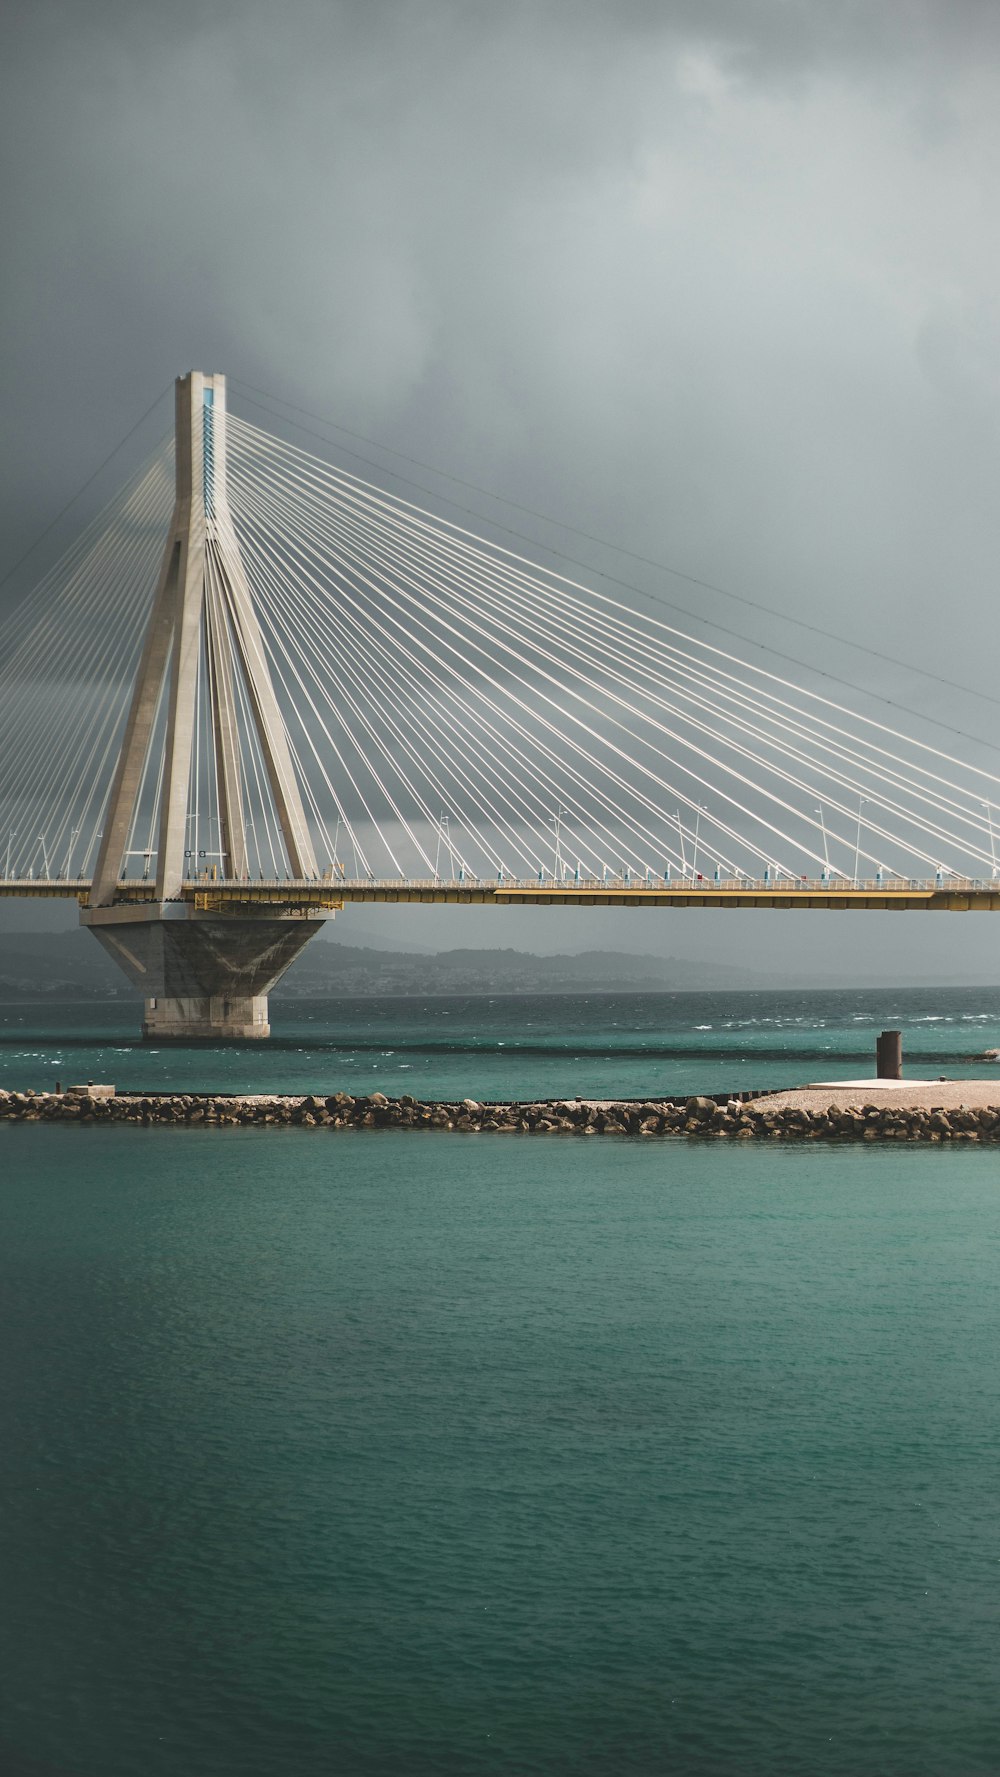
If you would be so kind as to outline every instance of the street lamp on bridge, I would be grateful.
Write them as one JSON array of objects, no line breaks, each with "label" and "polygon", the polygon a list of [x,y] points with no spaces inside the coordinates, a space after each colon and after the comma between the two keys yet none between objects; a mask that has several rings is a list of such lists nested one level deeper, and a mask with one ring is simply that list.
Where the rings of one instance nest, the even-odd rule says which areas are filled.
[{"label": "street lamp on bridge", "polygon": [[859,880],[860,852],[860,841],[862,821],[862,809],[868,802],[867,798],[859,796],[857,824],[856,845],[854,880],[855,886],[858,886]]},{"label": "street lamp on bridge", "polygon": [[819,818],[822,832],[825,870],[828,876],[830,869],[827,835],[825,824],[824,813],[822,806],[817,806],[815,812]]},{"label": "street lamp on bridge", "polygon": [[987,814],[990,843],[992,869],[991,874],[993,879],[997,878],[998,871],[995,847],[995,839],[993,826],[991,805],[988,800],[984,800],[982,804]]}]

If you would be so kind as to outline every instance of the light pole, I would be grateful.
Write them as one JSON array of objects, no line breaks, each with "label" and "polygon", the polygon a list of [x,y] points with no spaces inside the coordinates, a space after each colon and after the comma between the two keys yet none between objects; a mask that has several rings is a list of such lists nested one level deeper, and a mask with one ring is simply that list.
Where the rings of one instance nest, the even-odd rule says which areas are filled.
[{"label": "light pole", "polygon": [[5,866],[5,878],[10,878],[10,873],[12,842],[15,836],[16,830],[11,828],[8,832]]},{"label": "light pole", "polygon": [[562,879],[561,835],[561,819],[566,810],[560,806],[556,814],[550,819],[554,832],[554,878],[558,881]]},{"label": "light pole", "polygon": [[442,836],[447,826],[447,815],[442,810],[437,826],[437,840],[434,871],[434,879],[436,884],[439,880],[440,857]]},{"label": "light pole", "polygon": [[67,850],[63,873],[64,877],[69,877],[72,854],[80,829],[79,826],[72,831]]},{"label": "light pole", "polygon": [[81,862],[80,869],[81,876],[87,877],[90,867],[90,863],[95,847],[100,845],[103,835],[103,830],[91,837]]},{"label": "light pole", "polygon": [[823,842],[824,860],[825,870],[829,875],[829,860],[827,835],[823,810],[822,806],[818,806],[814,811],[818,815],[820,820]]},{"label": "light pole", "polygon": [[695,879],[697,875],[697,858],[699,838],[700,820],[700,815],[704,811],[702,805],[697,805],[693,847],[692,876]]},{"label": "light pole", "polygon": [[862,808],[866,803],[868,799],[859,796],[857,824],[855,865],[854,878],[855,887],[859,886],[860,840],[862,820]]},{"label": "light pole", "polygon": [[679,838],[679,842],[681,866],[681,875],[683,879],[686,875],[686,858],[684,832],[681,820],[680,810],[678,809],[676,815]]},{"label": "light pole", "polygon": [[992,822],[991,804],[988,800],[983,802],[982,806],[986,809],[989,830],[992,870],[992,878],[995,879],[997,875],[997,864],[994,833]]}]

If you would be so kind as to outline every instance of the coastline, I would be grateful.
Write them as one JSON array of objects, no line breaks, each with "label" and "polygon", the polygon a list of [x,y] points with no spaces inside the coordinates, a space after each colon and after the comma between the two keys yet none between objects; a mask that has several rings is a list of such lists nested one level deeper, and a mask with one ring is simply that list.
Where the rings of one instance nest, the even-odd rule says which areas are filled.
[{"label": "coastline", "polygon": [[92,1085],[54,1094],[0,1090],[0,1121],[8,1121],[273,1128],[441,1130],[465,1133],[705,1139],[877,1140],[1000,1142],[1000,1081],[860,1082],[769,1092],[612,1100],[548,1099],[514,1103],[425,1100],[374,1093],[205,1095],[194,1093],[116,1094],[113,1087]]}]

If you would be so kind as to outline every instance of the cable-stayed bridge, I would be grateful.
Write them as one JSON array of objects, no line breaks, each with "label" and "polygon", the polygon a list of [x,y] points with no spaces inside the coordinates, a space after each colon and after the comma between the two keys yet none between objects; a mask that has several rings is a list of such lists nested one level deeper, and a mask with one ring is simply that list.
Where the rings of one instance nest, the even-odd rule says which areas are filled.
[{"label": "cable-stayed bridge", "polygon": [[268,991],[323,919],[350,903],[377,902],[1000,911],[995,825],[999,779],[883,718],[864,714],[478,536],[227,413],[225,378],[194,373],[177,380],[175,434],[135,473],[8,620],[0,649],[0,895],[77,897],[83,919],[145,997],[147,1036],[266,1036]]}]

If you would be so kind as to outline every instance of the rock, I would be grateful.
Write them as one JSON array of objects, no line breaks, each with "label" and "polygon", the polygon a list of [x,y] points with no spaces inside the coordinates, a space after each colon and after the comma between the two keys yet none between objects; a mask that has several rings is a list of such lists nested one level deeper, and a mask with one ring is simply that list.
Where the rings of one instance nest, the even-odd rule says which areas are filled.
[{"label": "rock", "polygon": [[113,1086],[94,1091],[88,1086],[62,1094],[0,1090],[0,1118],[157,1123],[187,1123],[216,1126],[292,1124],[299,1127],[356,1128],[384,1127],[456,1129],[461,1132],[576,1134],[640,1137],[644,1139],[683,1134],[697,1139],[764,1138],[772,1140],[967,1141],[1000,1142],[1000,1104],[974,1108],[964,1104],[951,1111],[871,1103],[811,1111],[796,1103],[775,1109],[730,1097],[725,1103],[701,1094],[682,1100],[617,1101],[604,1107],[579,1099],[489,1105],[468,1097],[459,1102],[422,1102],[407,1094],[393,1100],[380,1091],[355,1098],[341,1091],[324,1098],[313,1094],[248,1098],[182,1094],[147,1097],[117,1096]]},{"label": "rock", "polygon": [[712,1116],[717,1108],[714,1100],[703,1096],[693,1096],[688,1099],[685,1106],[686,1117],[700,1120]]}]

